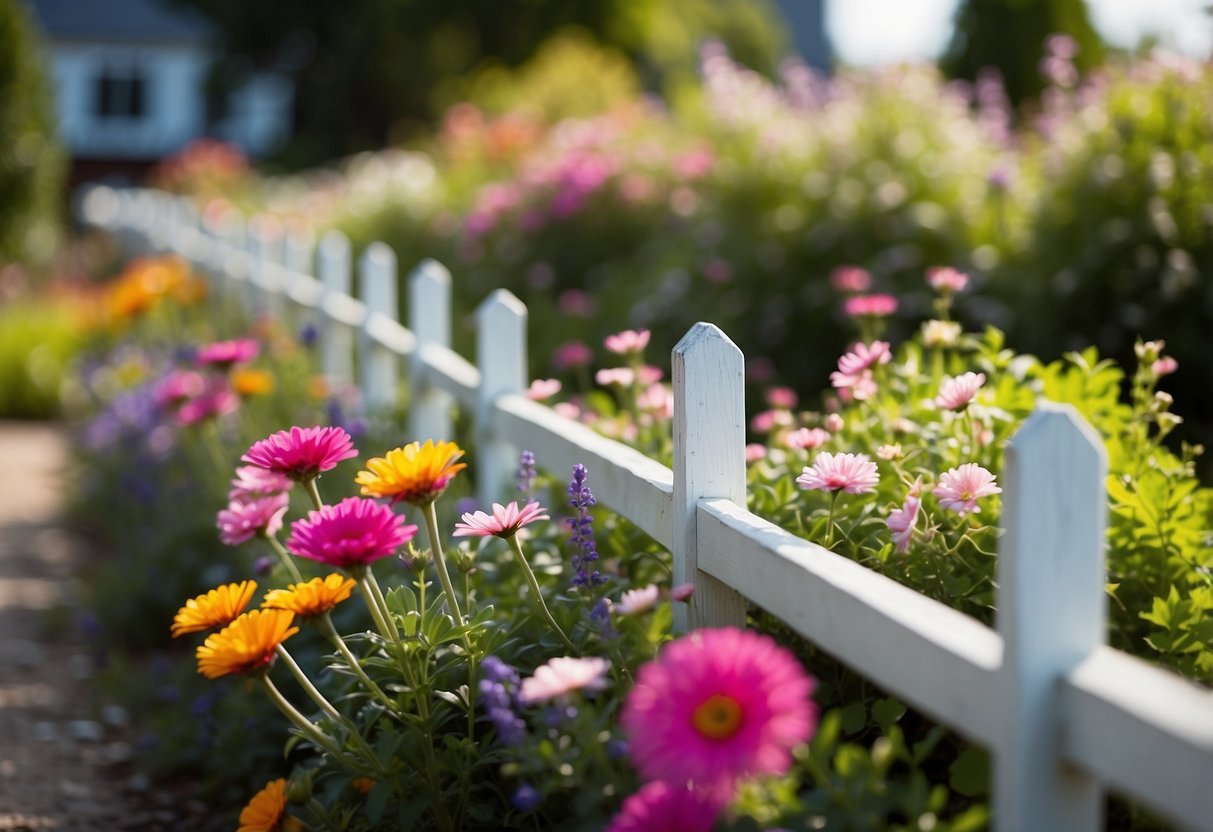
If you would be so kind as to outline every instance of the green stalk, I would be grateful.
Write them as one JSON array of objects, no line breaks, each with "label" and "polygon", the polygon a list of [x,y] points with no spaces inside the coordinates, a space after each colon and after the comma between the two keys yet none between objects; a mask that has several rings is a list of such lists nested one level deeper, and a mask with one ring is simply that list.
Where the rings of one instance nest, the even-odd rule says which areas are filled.
[{"label": "green stalk", "polygon": [[316,510],[321,509],[324,505],[319,493],[316,481],[319,477],[310,477],[302,482]]},{"label": "green stalk", "polygon": [[359,661],[340,636],[332,622],[329,613],[324,613],[318,620],[321,629],[332,644],[343,657],[351,670],[365,687],[383,704],[391,710],[395,709],[395,704],[365,672],[361,666]]},{"label": "green stalk", "polygon": [[370,589],[385,621],[391,640],[399,646],[401,640],[400,634],[389,609],[384,595],[369,565],[367,564],[364,575],[365,583]]},{"label": "green stalk", "polygon": [[550,612],[545,602],[538,582],[527,561],[516,534],[506,537],[512,552],[528,583],[537,608],[548,624],[570,651],[577,653],[577,649],[568,637],[559,626]]},{"label": "green stalk", "polygon": [[824,548],[829,549],[832,543],[834,527],[834,520],[836,507],[840,492],[841,491],[835,490],[831,492],[831,500],[828,518],[826,542]]},{"label": "green stalk", "polygon": [[289,702],[272,682],[266,674],[261,674],[260,679],[270,699],[289,720],[315,744],[331,755],[336,761],[341,761],[343,756],[334,739],[328,736],[303,715]]},{"label": "green stalk", "polygon": [[448,571],[438,526],[435,504],[432,501],[421,507],[426,524],[434,562],[445,594],[448,608],[453,615],[458,625],[462,627],[464,622],[455,591]]},{"label": "green stalk", "polygon": [[293,559],[277,538],[278,537],[269,534],[263,529],[260,534],[269,544],[278,556],[280,561],[296,583],[303,583],[303,577]]}]

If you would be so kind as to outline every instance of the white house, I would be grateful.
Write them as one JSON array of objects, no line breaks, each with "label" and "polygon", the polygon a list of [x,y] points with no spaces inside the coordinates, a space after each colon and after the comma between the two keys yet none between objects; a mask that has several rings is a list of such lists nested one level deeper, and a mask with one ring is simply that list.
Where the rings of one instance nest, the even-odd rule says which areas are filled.
[{"label": "white house", "polygon": [[60,136],[75,161],[101,163],[148,163],[178,150],[192,140],[206,135],[234,142],[253,158],[267,154],[289,137],[294,87],[285,76],[269,73],[256,76],[242,88],[231,92],[219,118],[208,118],[206,80],[214,53],[210,46],[216,33],[208,21],[184,8],[170,6],[161,0],[25,0],[48,46]]}]

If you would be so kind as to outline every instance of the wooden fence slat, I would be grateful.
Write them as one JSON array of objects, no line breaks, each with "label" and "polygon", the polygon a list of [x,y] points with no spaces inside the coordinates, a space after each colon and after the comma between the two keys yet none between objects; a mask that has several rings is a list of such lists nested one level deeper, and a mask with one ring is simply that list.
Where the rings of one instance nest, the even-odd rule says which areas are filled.
[{"label": "wooden fence slat", "polygon": [[359,270],[362,298],[367,308],[367,317],[358,341],[360,369],[360,385],[365,409],[369,413],[385,410],[396,405],[398,392],[399,356],[380,345],[371,335],[377,316],[385,317],[394,322],[398,322],[397,267],[395,253],[385,244],[376,242],[367,247],[359,261]]},{"label": "wooden fence slat", "polygon": [[[352,382],[354,371],[353,361],[354,357],[353,334],[349,326],[338,322],[326,314],[320,318],[320,333],[321,369],[330,386],[338,386]],[[317,251],[317,264],[318,276],[325,290],[325,305],[329,298],[349,297],[351,289],[351,249],[349,239],[339,231],[331,230],[323,235]]]},{"label": "wooden fence slat", "polygon": [[451,275],[444,265],[433,259],[427,259],[415,268],[409,278],[409,324],[417,339],[417,348],[411,357],[409,378],[410,392],[410,424],[411,438],[423,442],[427,439],[448,440],[452,438],[451,414],[453,401],[449,393],[432,383],[423,352],[428,345],[435,345],[449,348],[451,343],[451,311],[450,307]]},{"label": "wooden fence slat", "polygon": [[527,360],[526,328],[527,324],[527,308],[519,299],[507,290],[500,289],[493,292],[477,309],[477,363],[481,373],[476,414],[477,498],[481,509],[488,510],[493,502],[503,500],[510,490],[519,462],[519,449],[509,442],[498,428],[494,405],[495,400],[502,395],[520,392],[526,388]]}]

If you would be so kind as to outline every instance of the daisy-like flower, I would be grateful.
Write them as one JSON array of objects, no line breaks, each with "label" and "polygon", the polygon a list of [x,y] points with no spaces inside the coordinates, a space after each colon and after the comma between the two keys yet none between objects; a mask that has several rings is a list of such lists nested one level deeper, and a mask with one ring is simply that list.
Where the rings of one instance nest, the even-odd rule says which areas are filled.
[{"label": "daisy-like flower", "polygon": [[902,506],[891,511],[887,519],[887,524],[897,552],[903,554],[907,552],[911,541],[921,506],[921,498],[912,493],[906,497]]},{"label": "daisy-like flower", "polygon": [[604,347],[610,352],[622,355],[642,352],[648,344],[651,334],[649,330],[627,330],[607,336],[604,340]]},{"label": "daisy-like flower", "polygon": [[962,516],[978,511],[977,500],[1000,493],[1002,489],[995,484],[996,476],[976,463],[967,463],[943,473],[934,489],[934,493],[941,507],[955,512]]},{"label": "daisy-like flower", "polygon": [[298,632],[299,628],[292,625],[295,613],[285,610],[252,610],[242,615],[218,633],[210,634],[196,652],[199,673],[211,679],[228,675],[248,673],[267,666],[274,657],[277,647],[288,638]]},{"label": "daisy-like flower", "polygon": [[310,511],[307,518],[294,522],[286,548],[293,554],[343,569],[362,566],[394,554],[397,549],[413,538],[417,530],[417,525],[405,525],[405,518],[393,512],[389,506],[365,498],[349,497],[339,503]]},{"label": "daisy-like flower", "polygon": [[185,401],[181,404],[175,415],[176,422],[182,426],[189,426],[233,412],[239,407],[239,398],[230,387],[225,377],[216,377],[206,384],[202,392],[193,398]]},{"label": "daisy-like flower", "polygon": [[527,392],[527,397],[535,401],[542,402],[550,398],[561,390],[562,386],[561,382],[556,379],[536,379],[531,382]]},{"label": "daisy-like flower", "polygon": [[527,704],[549,700],[566,695],[577,690],[601,690],[606,687],[605,675],[610,667],[610,661],[600,657],[557,657],[538,667],[532,676],[521,681],[520,700]]},{"label": "daisy-like flower", "polygon": [[626,799],[607,827],[606,832],[710,832],[722,808],[719,800],[692,789],[655,780],[647,784]]},{"label": "daisy-like flower", "polygon": [[349,598],[357,582],[338,573],[331,573],[323,578],[316,577],[305,583],[290,584],[287,589],[273,589],[266,593],[261,605],[262,609],[276,609],[289,610],[301,618],[311,618],[329,612],[338,604]]},{"label": "daisy-like flower", "polygon": [[636,615],[650,610],[657,604],[659,597],[659,589],[656,584],[651,584],[646,587],[628,590],[622,593],[619,602],[613,608],[615,612],[621,615]]},{"label": "daisy-like flower", "polygon": [[844,303],[844,312],[851,317],[885,317],[896,312],[898,305],[896,298],[887,294],[871,294],[869,295],[857,295],[846,299]]},{"label": "daisy-like flower", "polygon": [[287,476],[252,465],[246,465],[235,468],[235,476],[231,481],[228,496],[229,501],[245,501],[251,498],[283,493],[291,489],[293,481]]},{"label": "daisy-like flower", "polygon": [[195,371],[177,370],[168,374],[156,384],[153,390],[153,398],[157,406],[166,409],[178,406],[184,402],[201,394],[205,388],[205,381],[202,375]]},{"label": "daisy-like flower", "polygon": [[286,808],[286,779],[281,778],[268,782],[265,787],[252,797],[240,813],[238,832],[278,832]]},{"label": "daisy-like flower", "polygon": [[286,476],[295,481],[309,480],[333,468],[340,462],[358,455],[353,446],[351,436],[341,427],[301,427],[295,426],[286,431],[279,431],[253,444],[241,458],[243,462]]},{"label": "daisy-like flower", "polygon": [[260,347],[257,341],[253,339],[237,339],[212,343],[200,347],[195,357],[195,361],[199,366],[226,369],[240,363],[246,363],[256,358],[260,351]]},{"label": "daisy-like flower", "polygon": [[355,482],[362,486],[361,494],[419,505],[427,504],[438,498],[457,473],[467,467],[466,463],[456,462],[465,452],[452,442],[427,440],[424,445],[415,442],[390,451],[385,456],[369,459],[365,470],[358,473]]},{"label": "daisy-like flower", "polygon": [[892,356],[889,342],[877,340],[870,344],[856,343],[849,351],[839,358],[838,365],[839,373],[848,376],[855,376],[872,367],[889,363]]},{"label": "daisy-like flower", "polygon": [[820,428],[801,428],[787,434],[784,440],[788,447],[794,449],[815,449],[829,440],[831,434]]},{"label": "daisy-like flower", "polygon": [[189,633],[200,632],[230,624],[245,610],[257,587],[256,582],[249,580],[241,582],[223,585],[187,601],[175,615],[172,626],[172,634],[173,638]]},{"label": "daisy-like flower", "polygon": [[957,377],[945,379],[935,400],[936,404],[940,407],[947,410],[960,410],[970,403],[979,391],[986,380],[985,373],[980,373],[967,372]]},{"label": "daisy-like flower", "polygon": [[243,543],[262,532],[268,535],[274,535],[282,528],[284,518],[289,506],[289,496],[283,493],[231,501],[226,508],[218,512],[216,520],[221,542],[226,545],[235,546]]},{"label": "daisy-like flower", "polygon": [[831,383],[839,392],[839,396],[845,400],[853,399],[859,401],[864,401],[872,397],[878,389],[871,369],[866,369],[855,375],[847,375],[838,371],[832,372],[830,376]]},{"label": "daisy-like flower", "polygon": [[727,801],[739,780],[754,775],[781,775],[792,763],[791,749],[812,737],[818,716],[810,697],[814,684],[791,653],[767,636],[734,628],[697,630],[666,645],[656,659],[642,666],[624,705],[621,722],[628,739],[631,758],[643,779],[682,784],[687,782]]},{"label": "daisy-like flower", "polygon": [[764,395],[767,404],[774,408],[793,410],[798,404],[798,396],[794,389],[783,386],[767,388]]},{"label": "daisy-like flower", "polygon": [[270,373],[264,370],[250,369],[246,368],[233,372],[230,378],[233,390],[239,395],[246,397],[264,395],[272,391],[274,387],[274,378]]},{"label": "daisy-like flower", "polygon": [[929,320],[922,325],[922,336],[924,345],[929,348],[950,347],[957,344],[962,333],[962,327],[957,321]]},{"label": "daisy-like flower", "polygon": [[478,536],[476,537],[493,536],[504,538],[511,537],[526,525],[537,520],[548,519],[547,510],[533,500],[520,509],[516,501],[512,501],[507,505],[493,504],[492,515],[479,511],[463,514],[460,522],[456,524],[453,536],[457,537]]},{"label": "daisy-like flower", "polygon": [[861,293],[870,290],[872,281],[870,273],[861,267],[853,266],[839,266],[832,271],[829,278],[832,287],[837,291],[851,293]]},{"label": "daisy-like flower", "polygon": [[876,463],[871,461],[866,455],[848,453],[832,454],[828,452],[821,452],[816,458],[812,467],[805,467],[802,474],[795,480],[805,490],[820,490],[833,492],[842,491],[853,494],[862,494],[873,490],[879,481]]},{"label": "daisy-like flower", "polygon": [[756,462],[766,457],[767,453],[767,447],[760,443],[750,443],[745,446],[744,453],[744,458],[747,463],[751,463]]},{"label": "daisy-like flower", "polygon": [[964,291],[967,287],[970,279],[967,274],[951,267],[932,267],[927,270],[926,279],[929,285],[935,290],[945,294],[949,294]]}]

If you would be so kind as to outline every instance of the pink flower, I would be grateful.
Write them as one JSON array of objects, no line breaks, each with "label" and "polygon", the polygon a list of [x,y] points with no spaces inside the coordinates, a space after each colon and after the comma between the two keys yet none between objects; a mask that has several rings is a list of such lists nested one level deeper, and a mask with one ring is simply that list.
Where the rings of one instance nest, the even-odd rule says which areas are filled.
[{"label": "pink flower", "polygon": [[506,538],[513,536],[524,526],[539,519],[549,519],[545,508],[541,507],[538,502],[530,501],[520,509],[516,501],[512,501],[507,505],[493,504],[491,516],[481,511],[463,514],[460,522],[456,524],[453,534],[454,537],[476,536],[480,537],[491,536]]},{"label": "pink flower", "polygon": [[195,357],[196,362],[200,367],[212,366],[222,369],[228,368],[236,364],[249,362],[256,358],[260,351],[260,347],[257,341],[253,339],[239,339],[215,342],[202,346],[198,351]]},{"label": "pink flower", "polygon": [[1178,368],[1178,363],[1175,358],[1168,356],[1164,356],[1153,362],[1151,366],[1153,374],[1157,377],[1161,377],[1176,372]]},{"label": "pink flower", "polygon": [[929,285],[935,290],[945,294],[949,294],[964,291],[967,287],[970,278],[967,274],[951,267],[932,267],[927,270],[926,279]]},{"label": "pink flower", "polygon": [[575,289],[568,289],[560,294],[557,301],[558,308],[561,315],[572,317],[591,317],[597,312],[597,300],[587,292]]},{"label": "pink flower", "polygon": [[962,516],[978,511],[977,501],[981,498],[1001,493],[1002,489],[995,484],[996,477],[987,470],[975,463],[967,463],[955,468],[950,469],[939,477],[939,481],[933,492],[942,508],[953,511]]},{"label": "pink flower", "polygon": [[789,387],[772,387],[765,390],[765,398],[768,405],[773,408],[792,410],[798,405],[798,397],[796,391]]},{"label": "pink flower", "polygon": [[288,508],[289,498],[285,492],[273,495],[257,497],[245,500],[234,500],[224,509],[218,512],[216,521],[221,542],[226,545],[235,546],[247,541],[257,534],[264,531],[265,535],[274,535],[282,528],[284,516]]},{"label": "pink flower", "polygon": [[659,597],[659,590],[656,584],[651,584],[643,588],[628,590],[622,593],[620,600],[614,607],[614,611],[622,615],[635,615],[650,610],[657,604]]},{"label": "pink flower", "polygon": [[760,443],[750,443],[745,446],[744,453],[744,458],[747,463],[755,462],[764,458],[767,454],[767,450],[766,446]]},{"label": "pink flower", "polygon": [[398,548],[412,539],[418,528],[414,525],[405,525],[405,518],[393,512],[390,507],[367,498],[349,497],[339,503],[309,512],[307,518],[294,523],[286,548],[294,554],[339,568],[359,567],[394,554]]},{"label": "pink flower", "polygon": [[229,385],[226,377],[216,377],[208,381],[204,390],[197,396],[181,404],[175,415],[176,422],[182,426],[189,426],[233,412],[239,407],[239,398]]},{"label": "pink flower", "polygon": [[921,503],[921,499],[912,489],[901,507],[892,510],[887,519],[887,524],[898,553],[904,554],[908,549],[919,513]]},{"label": "pink flower", "polygon": [[876,463],[869,460],[866,455],[849,453],[833,454],[823,451],[816,458],[812,467],[806,467],[796,481],[805,490],[843,491],[853,494],[862,494],[873,490],[879,481]]},{"label": "pink flower", "polygon": [[732,796],[738,780],[756,774],[778,775],[786,772],[792,762],[791,749],[813,736],[817,710],[809,698],[815,684],[790,653],[767,636],[734,628],[697,630],[666,645],[656,659],[642,666],[624,705],[620,721],[628,739],[632,760],[643,779],[683,784],[688,782],[725,802]]},{"label": "pink flower", "polygon": [[566,695],[577,690],[601,690],[606,687],[605,675],[611,665],[607,659],[599,657],[576,658],[572,657],[557,657],[538,667],[532,676],[522,681],[520,688],[520,699],[527,704],[549,700]]},{"label": "pink flower", "polygon": [[558,369],[567,369],[575,367],[588,365],[593,359],[593,352],[587,345],[579,341],[571,341],[558,346],[555,351],[552,359],[554,366]]},{"label": "pink flower", "polygon": [[840,266],[832,271],[830,275],[830,282],[832,287],[839,292],[858,293],[866,292],[871,286],[871,277],[868,271],[856,266]]},{"label": "pink flower", "polygon": [[876,365],[887,364],[891,359],[890,343],[878,340],[869,345],[861,343],[854,344],[850,351],[841,356],[838,362],[839,373],[849,376],[855,376]]},{"label": "pink flower", "polygon": [[825,418],[823,422],[825,429],[832,433],[838,433],[844,428],[845,423],[841,415],[834,413],[830,413]]},{"label": "pink flower", "polygon": [[845,400],[852,398],[859,401],[864,401],[876,394],[878,388],[871,370],[866,369],[855,375],[848,375],[838,371],[832,372],[830,376],[831,383],[839,392],[839,396]]},{"label": "pink flower", "polygon": [[698,148],[675,157],[671,163],[671,168],[677,177],[684,179],[697,179],[707,174],[711,169],[715,160],[714,154],[710,149]]},{"label": "pink flower", "polygon": [[898,306],[896,298],[887,294],[874,294],[870,295],[857,295],[846,299],[844,303],[844,312],[851,317],[860,317],[864,316],[883,317],[893,314],[897,310]]},{"label": "pink flower", "polygon": [[614,368],[605,368],[598,370],[595,376],[595,380],[599,385],[606,386],[617,384],[623,387],[630,387],[636,378],[635,373],[631,368],[623,367],[618,367]]},{"label": "pink flower", "polygon": [[787,435],[785,442],[790,448],[799,449],[815,449],[830,439],[830,433],[820,428],[801,428]]},{"label": "pink flower", "polygon": [[636,404],[639,410],[652,416],[657,419],[669,420],[673,418],[674,412],[674,397],[672,389],[662,384],[653,384],[640,393],[636,400]]},{"label": "pink flower", "polygon": [[295,426],[286,431],[280,431],[253,444],[240,460],[286,476],[294,480],[307,480],[333,468],[340,462],[358,455],[352,444],[352,437],[341,427],[314,427],[304,428]]},{"label": "pink flower", "polygon": [[651,334],[649,330],[627,330],[607,336],[604,340],[604,347],[610,352],[622,355],[642,352],[649,342]]},{"label": "pink flower", "polygon": [[611,820],[605,832],[711,832],[722,808],[720,799],[683,786],[672,785],[659,781],[648,783],[624,801],[619,811]]},{"label": "pink flower", "polygon": [[757,433],[768,433],[776,427],[788,427],[792,425],[794,420],[792,415],[789,411],[780,409],[772,409],[755,414],[751,419],[750,428]]},{"label": "pink flower", "polygon": [[157,406],[163,409],[171,408],[181,404],[187,400],[200,395],[205,390],[206,384],[202,375],[194,371],[176,370],[167,375],[156,384],[153,391],[153,398]]},{"label": "pink flower", "polygon": [[684,603],[688,602],[695,592],[695,585],[692,583],[686,583],[673,587],[670,591],[670,600]]},{"label": "pink flower", "polygon": [[881,459],[888,461],[897,459],[902,456],[903,450],[899,442],[891,444],[883,444],[879,446],[876,451],[876,455]]},{"label": "pink flower", "polygon": [[290,490],[293,484],[289,477],[255,466],[237,466],[228,496],[229,501],[245,501],[257,497],[283,493]]},{"label": "pink flower", "polygon": [[581,417],[582,411],[577,405],[571,402],[559,402],[553,405],[553,409],[558,415],[571,420],[577,420]]},{"label": "pink flower", "polygon": [[967,372],[958,377],[945,379],[935,400],[936,404],[940,407],[949,410],[959,410],[966,406],[975,396],[986,380],[984,373]]},{"label": "pink flower", "polygon": [[535,379],[531,383],[528,389],[527,396],[532,400],[541,402],[550,398],[560,391],[562,387],[561,381],[555,379]]}]

